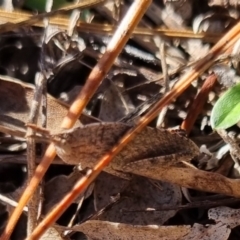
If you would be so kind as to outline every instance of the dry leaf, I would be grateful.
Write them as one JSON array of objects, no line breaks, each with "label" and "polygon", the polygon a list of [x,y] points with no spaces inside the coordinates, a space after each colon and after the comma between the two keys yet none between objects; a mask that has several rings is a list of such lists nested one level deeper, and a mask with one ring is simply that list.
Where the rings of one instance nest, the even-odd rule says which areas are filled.
[{"label": "dry leaf", "polygon": [[128,164],[124,167],[123,166],[123,171],[147,177],[158,180],[166,181],[175,184],[177,184],[184,187],[196,189],[209,192],[221,193],[232,196],[239,197],[239,183],[236,179],[234,181],[216,173],[204,171],[192,168],[170,167],[163,167],[161,160],[163,159],[154,158],[156,159],[147,159],[132,163]]},{"label": "dry leaf", "polygon": [[239,0],[208,0],[209,7],[210,6],[218,6],[229,7],[229,5],[233,7],[237,7],[239,4]]},{"label": "dry leaf", "polygon": [[175,29],[184,30],[185,26],[185,21],[182,14],[176,11],[176,10],[173,5],[169,4],[165,6],[165,7],[162,11],[162,20],[167,27],[171,29]]},{"label": "dry leaf", "polygon": [[[0,131],[21,137],[25,137],[25,125],[28,121],[31,106],[33,98],[34,90],[34,86],[30,84],[22,83],[21,81],[8,77],[4,76],[0,76],[0,99],[1,103],[0,112]],[[67,112],[67,106],[59,101],[48,95],[48,103],[47,120],[48,128],[52,130],[58,129],[60,125],[62,120],[65,116]],[[86,124],[90,122],[95,121],[94,118],[89,117],[85,115],[81,119],[82,123]],[[80,126],[80,121],[75,124],[75,126]]]},{"label": "dry leaf", "polygon": [[106,173],[107,172],[101,172],[101,173],[97,178],[95,182],[94,191],[94,199],[96,211],[98,211],[112,203],[112,199],[125,189],[129,182],[128,180],[114,176],[114,175]]},{"label": "dry leaf", "polygon": [[81,90],[82,88],[82,86],[77,85],[73,87],[70,91],[61,93],[59,99],[59,100],[64,102],[68,104],[70,104],[74,101],[78,94]]},{"label": "dry leaf", "polygon": [[[61,175],[55,177],[48,182],[46,184],[44,188],[44,199],[42,213],[45,214],[49,212],[51,208],[57,204],[72,188],[72,187],[76,182],[79,179],[84,175],[83,173],[77,170],[74,170],[69,176]],[[93,188],[93,183],[83,194],[79,195],[75,202],[78,202],[85,199],[89,197],[92,192]]]},{"label": "dry leaf", "polygon": [[219,63],[220,64],[216,64],[211,68],[216,75],[217,77],[218,82],[221,84],[222,88],[224,88],[223,87],[227,89],[234,86],[235,84],[239,82],[239,78],[236,75],[236,71],[228,66],[227,64]]},{"label": "dry leaf", "polygon": [[40,239],[41,240],[70,240],[70,238],[64,237],[63,238],[61,232],[57,230],[58,229],[54,227],[50,227],[43,235]]},{"label": "dry leaf", "polygon": [[107,89],[104,94],[101,104],[100,112],[98,117],[103,121],[107,122],[118,121],[122,118],[126,116],[127,114],[133,110],[133,106],[131,102],[130,101],[129,97],[125,96],[121,94],[122,89],[116,86],[112,83]]},{"label": "dry leaf", "polygon": [[192,228],[191,229],[190,233],[185,236],[182,240],[200,240],[198,239],[205,240],[227,240],[229,236],[231,231],[226,224],[219,223],[215,225],[206,225],[206,226],[198,224],[194,224]]},{"label": "dry leaf", "polygon": [[231,228],[233,228],[240,225],[240,209],[234,209],[227,207],[225,207],[221,206],[223,207],[218,207],[210,209],[209,208],[208,215],[209,219],[213,219],[216,222],[220,222],[230,227]]},{"label": "dry leaf", "polygon": [[[182,196],[180,187],[165,182],[157,181],[152,180],[141,177],[135,176],[129,184],[129,185],[120,196],[121,196],[120,201],[116,202],[112,207],[103,212],[98,219],[100,220],[107,221],[122,223],[126,223],[134,225],[149,225],[156,224],[161,225],[174,216],[177,212],[177,210],[155,211],[137,211],[139,210],[150,209],[154,210],[162,207],[163,206],[171,206],[173,207],[181,204]],[[111,189],[111,185],[108,184],[107,188]]]},{"label": "dry leaf", "polygon": [[82,232],[92,239],[97,240],[107,239],[130,240],[134,239],[141,240],[149,239],[154,240],[175,240],[184,239],[184,237],[190,230],[190,226],[168,226],[170,227],[163,226],[163,227],[155,225],[144,226],[116,223],[105,221],[90,220],[80,225],[74,226],[72,230],[76,231],[80,231]]},{"label": "dry leaf", "polygon": [[185,50],[191,57],[190,59],[191,61],[195,61],[203,57],[209,52],[210,46],[209,44],[203,44],[201,40],[199,39],[186,39],[188,40],[183,40],[181,41],[181,45]]}]

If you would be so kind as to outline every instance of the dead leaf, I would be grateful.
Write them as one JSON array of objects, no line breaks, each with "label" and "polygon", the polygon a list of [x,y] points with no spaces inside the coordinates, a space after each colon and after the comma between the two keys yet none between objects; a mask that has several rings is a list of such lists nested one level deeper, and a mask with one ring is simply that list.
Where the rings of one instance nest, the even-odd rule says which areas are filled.
[{"label": "dead leaf", "polygon": [[188,234],[183,238],[181,239],[186,240],[200,240],[198,239],[205,240],[217,240],[215,239],[222,240],[227,240],[229,236],[231,231],[226,224],[219,223],[215,225],[206,225],[206,226],[198,224],[194,224],[189,234]]},{"label": "dead leaf", "polygon": [[223,176],[217,173],[204,171],[192,168],[168,167],[163,167],[161,160],[156,158],[154,159],[147,159],[132,163],[126,165],[123,169],[124,171],[135,174],[159,180],[170,182],[174,184],[177,184],[184,187],[196,189],[203,191],[210,192],[221,193],[232,196],[238,197],[240,196],[239,191],[239,181],[230,179]]},{"label": "dead leaf", "polygon": [[186,39],[188,40],[183,40],[181,41],[181,45],[191,57],[190,61],[195,61],[203,57],[209,52],[210,46],[209,44],[203,44],[201,40],[199,39]]},{"label": "dead leaf", "polygon": [[[129,186],[125,189],[123,193],[120,193],[121,199],[110,208],[105,211],[99,216],[99,220],[115,222],[122,223],[126,223],[134,225],[149,225],[156,224],[161,225],[174,216],[177,212],[177,210],[157,211],[137,211],[144,209],[152,209],[152,210],[160,208],[162,206],[175,206],[180,205],[182,200],[182,196],[180,187],[165,182],[157,181],[152,180],[141,177],[135,176],[129,184]],[[108,184],[107,188],[111,189],[111,185]]]},{"label": "dead leaf", "polygon": [[[1,103],[0,112],[0,131],[21,137],[25,137],[25,125],[28,121],[31,106],[33,98],[34,90],[34,86],[30,84],[24,83],[16,79],[4,76],[0,76],[0,99]],[[48,95],[48,100],[47,123],[49,129],[56,130],[60,125],[62,120],[65,116],[67,112],[67,105],[63,103]],[[82,123],[86,124],[90,122],[95,122],[94,118],[84,115],[81,119]],[[81,124],[79,120],[75,126],[79,126]]]},{"label": "dead leaf", "polygon": [[82,86],[77,85],[73,87],[70,91],[61,93],[59,99],[59,100],[64,102],[68,104],[71,104],[77,96],[80,91],[81,91],[82,87]]},{"label": "dead leaf", "polygon": [[210,209],[209,208],[208,215],[209,219],[213,219],[216,222],[220,222],[230,227],[231,228],[233,228],[240,225],[240,209],[234,209],[227,207],[221,206],[223,207],[218,207]]},{"label": "dead leaf", "polygon": [[63,237],[61,232],[59,231],[53,226],[53,227],[48,228],[48,229],[43,235],[40,239],[41,240],[70,240],[70,238],[64,237]]},{"label": "dead leaf", "polygon": [[94,193],[94,199],[96,211],[98,211],[112,203],[112,198],[116,196],[124,190],[129,183],[129,181],[125,179],[117,177],[111,174],[109,174],[105,172],[101,172],[101,173],[97,178],[95,182]]},{"label": "dead leaf", "polygon": [[[76,182],[76,181],[80,179],[84,174],[76,169],[68,176],[62,175],[55,177],[48,182],[46,184],[44,188],[44,199],[42,213],[46,214],[51,211],[49,210],[54,206],[72,189],[72,187]],[[93,188],[93,184],[89,186],[89,187],[83,194],[79,195],[77,199],[73,202],[79,203],[78,202],[87,198],[92,194]]]},{"label": "dead leaf", "polygon": [[128,113],[132,111],[134,107],[130,101],[129,97],[126,96],[121,94],[122,89],[112,84],[114,84],[113,82],[107,89],[104,94],[101,104],[100,112],[98,117],[103,121],[107,122],[118,121],[122,118],[126,116]]},{"label": "dead leaf", "polygon": [[185,239],[183,238],[190,230],[191,226],[173,226],[163,227],[155,225],[142,226],[119,223],[115,223],[106,221],[91,220],[79,225],[74,226],[72,230],[76,231],[80,231],[82,232],[92,239],[97,240],[107,239],[130,240],[134,239],[143,240],[147,239],[156,240],[162,239],[163,240],[174,240]]}]

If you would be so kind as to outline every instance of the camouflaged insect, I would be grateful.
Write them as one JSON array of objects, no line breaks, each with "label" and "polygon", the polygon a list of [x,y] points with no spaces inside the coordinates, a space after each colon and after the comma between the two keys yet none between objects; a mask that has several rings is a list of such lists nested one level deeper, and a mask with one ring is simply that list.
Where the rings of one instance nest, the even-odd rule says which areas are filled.
[{"label": "camouflaged insect", "polygon": [[[143,170],[145,164],[149,165],[149,164],[163,167],[164,168],[172,166],[184,166],[183,162],[190,162],[193,158],[199,154],[199,148],[189,139],[174,132],[163,129],[158,129],[147,127],[140,132],[112,161],[105,169],[105,171],[111,174],[126,178],[130,177],[124,173],[128,167],[128,169],[135,168],[135,164]],[[51,134],[51,140],[54,142],[58,156],[65,162],[69,164],[80,164],[82,169],[88,167],[92,168],[102,156],[112,149],[112,148],[118,141],[131,127],[122,123],[102,123],[100,124],[91,124],[73,129],[64,131],[56,134]]]}]

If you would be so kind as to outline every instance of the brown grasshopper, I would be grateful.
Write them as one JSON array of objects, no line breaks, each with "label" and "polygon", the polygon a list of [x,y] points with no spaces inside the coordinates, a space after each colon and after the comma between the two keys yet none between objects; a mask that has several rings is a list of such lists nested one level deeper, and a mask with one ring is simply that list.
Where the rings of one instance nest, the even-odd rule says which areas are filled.
[{"label": "brown grasshopper", "polygon": [[[145,166],[151,165],[157,168],[168,168],[173,166],[178,167],[186,167],[185,163],[190,162],[193,158],[199,154],[199,149],[191,140],[174,132],[163,129],[156,129],[148,127],[137,135],[135,139],[126,146],[113,160],[105,169],[106,172],[124,178],[129,178],[129,174],[125,173],[134,170],[136,174],[137,169],[147,170]],[[53,142],[55,144],[57,155],[66,163],[75,165],[80,164],[81,168],[92,168],[100,157],[112,149],[112,148],[125,132],[129,130],[130,126],[119,122],[117,123],[97,123],[62,131],[58,133],[50,133],[45,130],[41,131],[42,133],[41,139]],[[39,131],[40,129],[33,126],[29,125]],[[146,172],[147,175],[151,175],[151,173]]]}]

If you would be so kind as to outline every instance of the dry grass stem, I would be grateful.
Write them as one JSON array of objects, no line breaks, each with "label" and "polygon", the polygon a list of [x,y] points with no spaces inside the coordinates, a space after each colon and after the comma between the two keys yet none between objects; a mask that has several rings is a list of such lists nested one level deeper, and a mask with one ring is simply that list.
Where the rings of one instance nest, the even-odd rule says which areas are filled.
[{"label": "dry grass stem", "polygon": [[[34,130],[28,127],[26,136],[27,140],[27,152],[28,178],[28,182],[30,182],[36,170],[36,148],[34,136]],[[37,224],[38,210],[39,202],[39,189],[37,189],[34,193],[30,201],[29,202],[28,206],[29,212],[28,210],[27,231],[27,235],[30,235],[33,231]],[[34,95],[34,99],[32,103],[31,110],[29,118],[29,123],[36,124],[39,114],[39,110],[42,97],[42,89],[43,77],[41,74],[37,74],[36,79],[37,77],[37,82]]]},{"label": "dry grass stem", "polygon": [[[161,41],[159,37],[156,37],[155,40],[157,46],[158,46],[161,59],[161,64],[163,76],[164,84],[165,90],[164,88],[164,93],[167,93],[170,89],[169,82],[168,69],[166,61],[166,58],[165,45],[164,41]],[[165,106],[159,114],[156,125],[159,129],[164,122],[164,119],[166,115],[168,108],[168,106]]]},{"label": "dry grass stem", "polygon": [[[152,29],[143,27],[138,27],[133,30],[132,34],[135,36],[149,36],[162,35],[168,37],[186,38],[203,39],[207,41],[215,43],[221,38],[222,34],[207,33],[195,33],[191,30],[173,30],[169,29],[157,28]],[[108,25],[110,24],[91,23],[87,23],[79,20],[76,26],[79,32],[85,32],[87,31],[93,34],[113,34],[119,26]],[[23,11],[19,11],[7,12],[1,9],[0,10],[0,19],[10,23],[15,23],[17,19],[28,19],[32,17],[32,15],[28,13]],[[49,22],[50,24],[59,28],[63,30],[67,30],[69,23],[69,18],[61,16],[55,16],[51,17]],[[44,27],[44,24],[40,20],[32,25],[36,26]]]},{"label": "dry grass stem", "polygon": [[187,134],[189,134],[198,116],[201,112],[209,93],[212,89],[213,88],[215,83],[217,80],[217,78],[215,74],[210,74],[212,75],[208,76],[203,85],[200,91],[197,95],[189,109],[188,114],[185,120],[182,122],[181,129],[185,130]]}]

